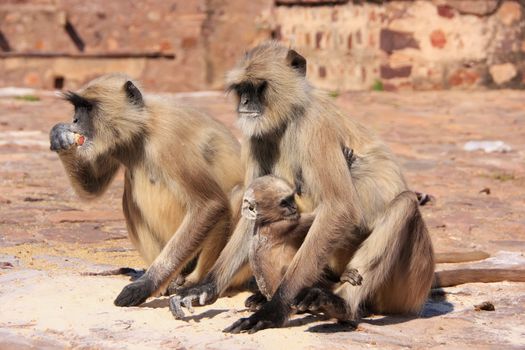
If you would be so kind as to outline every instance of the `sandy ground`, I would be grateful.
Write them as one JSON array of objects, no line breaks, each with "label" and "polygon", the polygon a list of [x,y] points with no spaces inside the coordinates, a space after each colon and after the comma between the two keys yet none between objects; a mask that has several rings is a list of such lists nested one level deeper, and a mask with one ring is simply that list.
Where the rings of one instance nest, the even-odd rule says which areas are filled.
[{"label": "sandy ground", "polygon": [[[315,316],[296,316],[287,328],[267,330],[251,335],[226,335],[220,331],[238,318],[250,315],[243,306],[247,293],[221,299],[212,306],[199,308],[184,320],[174,320],[168,310],[166,298],[151,299],[141,307],[119,308],[113,306],[113,299],[128,282],[126,277],[82,277],[81,272],[124,266],[144,267],[128,240],[120,207],[123,176],[118,177],[103,199],[87,203],[79,201],[70,188],[57,156],[48,150],[48,130],[57,122],[71,119],[71,107],[40,91],[38,102],[8,96],[0,99],[0,349],[61,348],[206,348],[229,349],[380,348],[525,348],[525,284],[506,282],[486,284],[468,284],[446,289],[446,295],[429,299],[421,317],[397,317],[376,315],[365,319],[354,331]],[[525,93],[516,91],[491,91],[487,92],[436,92],[403,94],[381,93],[357,93],[341,95],[334,100],[353,117],[377,131],[399,157],[412,188],[432,194],[436,201],[422,208],[437,251],[485,250],[494,257],[468,266],[509,266],[525,269],[525,102]],[[177,94],[179,100],[206,110],[233,128],[234,115],[232,102],[220,93]],[[513,149],[509,153],[466,152],[462,146],[470,140],[503,140]],[[496,311],[475,311],[473,306],[484,301],[493,301]],[[440,270],[458,267],[441,265]]]}]

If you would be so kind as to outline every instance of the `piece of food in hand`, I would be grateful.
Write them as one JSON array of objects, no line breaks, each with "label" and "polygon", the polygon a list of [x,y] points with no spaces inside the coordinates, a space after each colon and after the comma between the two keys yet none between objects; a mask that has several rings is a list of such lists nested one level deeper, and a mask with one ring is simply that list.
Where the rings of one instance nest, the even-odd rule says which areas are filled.
[{"label": "piece of food in hand", "polygon": [[79,134],[75,134],[75,143],[78,145],[83,145],[85,141],[85,137],[84,136]]}]

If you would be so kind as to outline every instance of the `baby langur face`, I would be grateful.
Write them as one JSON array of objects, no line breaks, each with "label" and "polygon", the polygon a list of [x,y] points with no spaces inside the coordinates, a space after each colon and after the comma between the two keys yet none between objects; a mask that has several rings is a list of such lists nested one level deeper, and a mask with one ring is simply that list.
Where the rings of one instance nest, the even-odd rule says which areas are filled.
[{"label": "baby langur face", "polygon": [[269,223],[284,220],[297,220],[299,216],[297,205],[294,198],[295,192],[288,183],[281,179],[273,176],[265,176],[255,180],[248,188],[244,195],[242,207],[242,215],[249,220],[256,220],[260,223]]}]

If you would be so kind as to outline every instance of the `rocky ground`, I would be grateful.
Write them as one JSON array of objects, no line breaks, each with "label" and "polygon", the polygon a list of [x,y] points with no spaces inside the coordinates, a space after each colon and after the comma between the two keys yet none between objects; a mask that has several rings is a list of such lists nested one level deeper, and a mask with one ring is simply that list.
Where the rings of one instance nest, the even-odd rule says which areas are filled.
[{"label": "rocky ground", "polygon": [[[184,321],[175,321],[169,313],[166,298],[152,299],[140,307],[120,308],[113,306],[113,299],[128,282],[126,277],[85,277],[80,272],[123,266],[144,267],[128,240],[121,210],[122,174],[100,201],[80,202],[71,189],[56,155],[48,150],[48,132],[54,123],[71,119],[71,107],[48,93],[38,91],[35,96],[15,97],[6,92],[0,102],[0,349],[58,348],[186,348],[249,349],[360,348],[377,347],[390,349],[405,348],[525,348],[525,283],[468,284],[446,289],[446,295],[429,300],[420,318],[375,315],[365,319],[354,331],[313,316],[302,316],[292,319],[289,328],[267,330],[251,335],[232,335],[221,333],[222,329],[241,317],[250,315],[242,305],[247,293],[221,299],[212,306],[199,308]],[[399,157],[412,188],[432,194],[436,199],[422,208],[437,251],[485,250],[494,256],[480,263],[485,266],[510,266],[525,269],[525,93],[517,91],[488,91],[483,92],[355,93],[335,97],[335,101],[353,117],[375,129]],[[220,93],[176,94],[178,99],[206,110],[233,128],[234,115],[232,101]],[[464,143],[473,140],[502,140],[512,148],[507,152],[464,151]],[[491,300],[496,311],[474,311],[474,305]],[[440,269],[456,267],[441,265]]]}]

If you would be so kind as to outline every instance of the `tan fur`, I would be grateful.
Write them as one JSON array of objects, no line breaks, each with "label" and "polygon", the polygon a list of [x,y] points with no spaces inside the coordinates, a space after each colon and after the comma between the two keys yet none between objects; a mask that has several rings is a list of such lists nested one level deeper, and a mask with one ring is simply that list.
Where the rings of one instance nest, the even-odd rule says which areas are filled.
[{"label": "tan fur", "polygon": [[197,267],[189,279],[193,283],[198,282],[208,271],[227,241],[231,225],[232,215],[229,200],[232,189],[242,183],[243,170],[239,161],[240,148],[232,134],[219,122],[190,108],[178,105],[172,100],[154,96],[145,97],[143,107],[129,103],[123,86],[130,78],[121,74],[112,74],[94,80],[78,92],[80,96],[96,101],[96,106],[91,113],[95,133],[91,137],[87,136],[84,145],[58,152],[76,192],[83,198],[99,197],[107,187],[119,167],[124,165],[126,173],[123,206],[130,238],[146,262],[151,265],[145,275],[154,285],[156,292],[162,291],[172,278],[176,277],[186,263],[200,251]]},{"label": "tan fur", "polygon": [[289,207],[284,208],[279,205],[281,201],[294,196],[294,191],[290,185],[283,180],[273,176],[264,176],[253,181],[246,191],[243,206],[243,216],[255,221],[255,225],[249,255],[250,264],[259,288],[269,301],[272,297],[289,265],[303,241],[306,234],[314,218],[313,214],[300,215],[294,200]]}]

